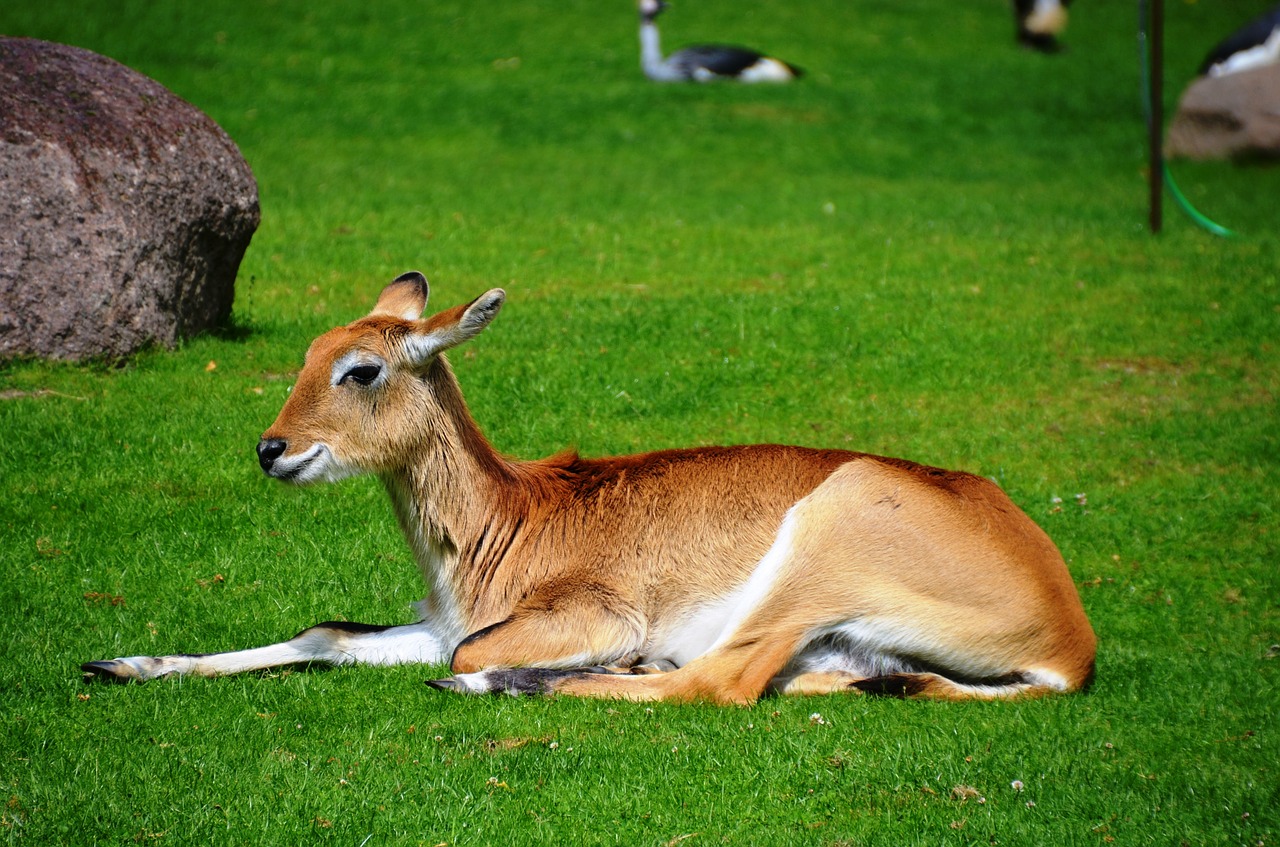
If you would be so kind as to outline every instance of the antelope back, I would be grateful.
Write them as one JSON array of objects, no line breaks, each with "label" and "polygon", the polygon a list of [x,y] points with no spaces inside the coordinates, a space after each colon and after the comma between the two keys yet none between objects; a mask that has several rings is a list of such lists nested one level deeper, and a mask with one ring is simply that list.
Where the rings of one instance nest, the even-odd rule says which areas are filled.
[{"label": "antelope back", "polygon": [[417,271],[402,275],[384,289],[369,316],[323,334],[311,344],[292,392],[274,423],[264,433],[257,449],[263,470],[273,477],[297,483],[332,481],[360,473],[382,473],[403,466],[408,456],[441,430],[460,410],[461,399],[442,353],[480,333],[497,314],[506,296],[501,289],[492,289],[475,300],[423,319],[429,295],[428,281]]}]

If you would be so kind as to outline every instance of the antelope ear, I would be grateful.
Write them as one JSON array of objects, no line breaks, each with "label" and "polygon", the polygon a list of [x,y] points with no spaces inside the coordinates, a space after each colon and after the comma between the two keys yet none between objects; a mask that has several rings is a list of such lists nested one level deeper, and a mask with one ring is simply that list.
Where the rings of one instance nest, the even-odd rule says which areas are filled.
[{"label": "antelope ear", "polygon": [[495,318],[505,300],[505,291],[496,287],[467,304],[458,306],[435,315],[421,323],[423,327],[406,338],[406,349],[411,360],[421,367],[435,356],[476,336]]},{"label": "antelope ear", "polygon": [[369,316],[389,316],[408,321],[418,320],[426,306],[429,296],[429,284],[424,275],[416,271],[411,271],[399,276],[382,291]]}]

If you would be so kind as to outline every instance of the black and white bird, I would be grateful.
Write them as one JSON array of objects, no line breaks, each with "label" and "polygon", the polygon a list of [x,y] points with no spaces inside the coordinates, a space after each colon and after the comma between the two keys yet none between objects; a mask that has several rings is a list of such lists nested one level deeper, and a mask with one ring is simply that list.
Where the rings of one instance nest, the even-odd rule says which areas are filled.
[{"label": "black and white bird", "polygon": [[1068,16],[1067,10],[1070,0],[1013,0],[1014,12],[1017,29],[1017,40],[1024,46],[1046,53],[1056,52],[1061,49],[1058,39],[1066,25]]},{"label": "black and white bird", "polygon": [[662,0],[638,0],[640,23],[641,66],[646,76],[652,80],[666,82],[690,81],[705,82],[722,79],[735,80],[746,83],[765,82],[785,82],[798,78],[803,72],[798,68],[785,62],[742,47],[712,44],[689,46],[664,58],[661,52],[660,40],[656,19],[668,5]]},{"label": "black and white bird", "polygon": [[1211,50],[1202,63],[1199,71],[1201,75],[1220,76],[1274,63],[1280,62],[1280,4],[1247,23],[1222,41]]}]

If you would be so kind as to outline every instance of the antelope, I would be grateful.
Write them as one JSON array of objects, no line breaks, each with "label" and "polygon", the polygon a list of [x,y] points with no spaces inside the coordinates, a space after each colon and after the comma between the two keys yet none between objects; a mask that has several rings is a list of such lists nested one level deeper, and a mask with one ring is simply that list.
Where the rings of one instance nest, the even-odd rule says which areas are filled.
[{"label": "antelope", "polygon": [[703,447],[590,460],[569,452],[534,461],[515,461],[496,452],[470,414],[446,354],[490,325],[506,299],[501,288],[425,319],[428,280],[412,271],[388,284],[367,316],[316,338],[283,409],[256,447],[265,474],[298,485],[368,473],[380,476],[429,589],[416,622],[392,627],[326,621],[270,646],[225,653],[122,658],[84,664],[86,678],[145,680],[172,674],[217,675],[303,663],[449,665],[451,675],[428,684],[459,693],[555,694],[605,698],[751,704],[765,694],[865,693],[950,700],[1031,697],[1078,691],[1092,680],[1096,641],[1065,562],[1047,535],[992,482],[979,476],[864,453],[774,445]]}]

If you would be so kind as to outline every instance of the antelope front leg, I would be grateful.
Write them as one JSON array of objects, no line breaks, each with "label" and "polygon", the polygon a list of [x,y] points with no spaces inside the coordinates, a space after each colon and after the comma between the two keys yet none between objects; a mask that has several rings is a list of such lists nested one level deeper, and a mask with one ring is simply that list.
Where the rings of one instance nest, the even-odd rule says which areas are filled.
[{"label": "antelope front leg", "polygon": [[390,665],[414,663],[431,664],[442,663],[448,658],[448,650],[429,621],[397,626],[381,626],[335,621],[322,623],[304,630],[285,642],[246,650],[206,654],[182,654],[163,656],[136,656],[84,663],[81,667],[87,681],[95,679],[114,682],[144,681],[173,674],[188,674],[210,677],[315,662],[337,665],[351,664]]},{"label": "antelope front leg", "polygon": [[643,623],[638,615],[621,603],[611,603],[589,588],[582,588],[569,597],[557,596],[554,603],[539,602],[538,597],[524,603],[506,620],[477,631],[462,641],[451,657],[451,678],[428,681],[433,687],[464,693],[480,694],[491,693],[534,694],[547,692],[549,682],[588,671],[599,673],[629,673],[639,657],[644,637]]},{"label": "antelope front leg", "polygon": [[[765,691],[768,679],[784,665],[793,645],[773,650],[767,644],[764,649],[726,649],[698,658],[678,669],[665,662],[657,666],[638,666],[631,668],[601,667],[553,667],[537,666],[486,669],[428,682],[434,687],[471,694],[504,693],[515,696],[561,694],[570,696],[638,701],[668,700],[678,702],[700,701],[721,704],[750,705]],[[817,693],[808,688],[785,693]],[[834,685],[827,685],[821,693],[835,690]]]}]

